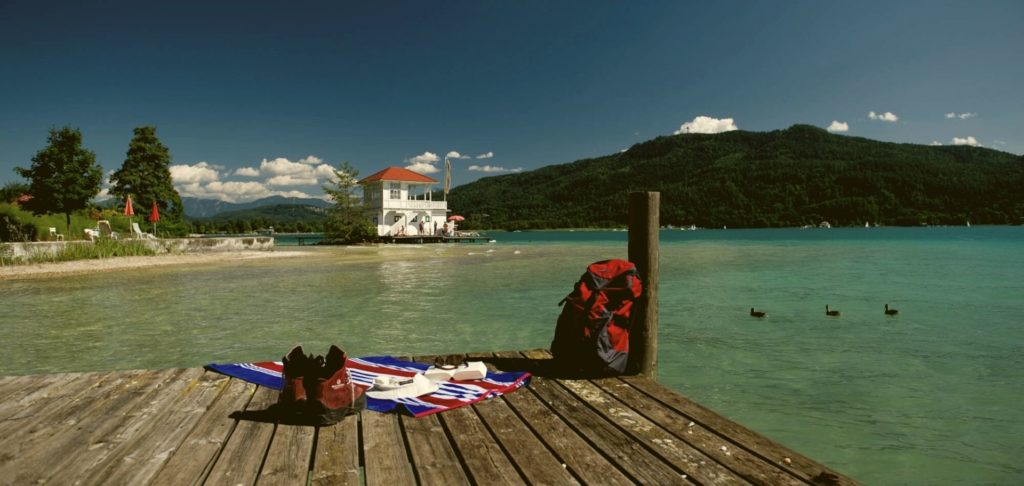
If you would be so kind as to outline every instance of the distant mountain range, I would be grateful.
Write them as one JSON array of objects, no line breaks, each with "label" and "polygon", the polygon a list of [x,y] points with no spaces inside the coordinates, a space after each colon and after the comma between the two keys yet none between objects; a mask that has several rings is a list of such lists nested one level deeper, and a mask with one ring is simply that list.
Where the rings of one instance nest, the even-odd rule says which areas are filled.
[{"label": "distant mountain range", "polygon": [[242,213],[264,207],[277,207],[278,211],[283,206],[289,206],[323,208],[328,208],[332,204],[321,199],[307,198],[293,198],[278,196],[273,196],[244,203],[233,203],[217,200],[182,197],[185,216],[190,219],[207,219],[222,216],[226,213]]}]

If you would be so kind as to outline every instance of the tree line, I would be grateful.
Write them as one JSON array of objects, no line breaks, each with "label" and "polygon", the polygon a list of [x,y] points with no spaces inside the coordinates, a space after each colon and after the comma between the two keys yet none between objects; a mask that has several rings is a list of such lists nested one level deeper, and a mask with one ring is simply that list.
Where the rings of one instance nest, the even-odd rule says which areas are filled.
[{"label": "tree line", "polygon": [[[180,195],[174,187],[170,172],[171,157],[169,149],[156,136],[156,127],[147,125],[135,128],[123,164],[111,174],[109,194],[113,200],[114,208],[122,209],[130,195],[140,219],[149,214],[152,205],[156,205],[160,218],[160,236],[184,236],[190,233],[246,233],[274,226],[275,231],[290,232],[325,232],[329,241],[345,244],[376,239],[376,231],[369,219],[363,214],[359,199],[355,197],[357,171],[345,161],[335,171],[336,181],[322,187],[335,203],[324,212],[315,216],[245,217],[224,221],[186,221]],[[28,167],[16,167],[15,172],[26,180],[6,184],[0,191],[0,205],[14,202],[18,207],[38,216],[63,214],[65,239],[73,239],[72,229],[72,215],[87,215],[91,220],[115,213],[112,209],[103,209],[94,201],[101,189],[103,172],[94,152],[85,148],[81,131],[75,127],[50,128],[46,146],[33,157]],[[21,221],[18,215],[21,211],[0,207],[0,241],[33,240],[39,237],[32,222]],[[286,214],[294,209],[287,208],[281,211]]]},{"label": "tree line", "polygon": [[619,154],[544,167],[530,172],[492,177],[454,188],[448,198],[453,211],[468,217],[461,227],[480,229],[529,229],[579,227],[619,227],[627,224],[627,193],[634,191],[661,191],[661,220],[663,224],[706,227],[778,227],[801,226],[826,221],[839,226],[949,224],[1020,224],[1024,219],[1024,157],[979,147],[959,146],[930,146],[881,142],[857,137],[835,135],[814,126],[796,125],[788,129],[769,132],[736,131],[718,134],[687,134],[661,137],[637,144]]}]

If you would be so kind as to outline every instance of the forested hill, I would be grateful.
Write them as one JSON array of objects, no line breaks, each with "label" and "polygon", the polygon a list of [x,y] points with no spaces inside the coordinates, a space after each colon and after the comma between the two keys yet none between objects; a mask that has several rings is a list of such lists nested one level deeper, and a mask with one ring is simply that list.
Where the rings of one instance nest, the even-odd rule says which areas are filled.
[{"label": "forested hill", "polygon": [[981,147],[900,144],[832,134],[813,126],[795,125],[787,129],[769,132],[734,131],[718,134],[687,134],[661,137],[635,145],[622,153],[541,168],[530,172],[485,178],[453,189],[448,198],[452,211],[467,217],[462,228],[524,229],[621,226],[627,223],[627,194],[632,191],[660,191],[662,224],[708,227],[787,227],[828,221],[834,225],[862,225],[866,222],[890,225],[951,224],[1020,224],[1024,218],[1024,157]]}]

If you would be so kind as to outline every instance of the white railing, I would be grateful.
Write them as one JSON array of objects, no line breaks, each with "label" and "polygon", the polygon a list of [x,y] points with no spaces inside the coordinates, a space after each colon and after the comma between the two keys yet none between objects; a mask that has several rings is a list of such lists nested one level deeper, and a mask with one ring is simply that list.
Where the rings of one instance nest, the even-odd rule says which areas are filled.
[{"label": "white railing", "polygon": [[389,200],[373,201],[382,203],[373,205],[372,207],[384,208],[387,210],[391,210],[395,209],[400,210],[404,209],[423,210],[431,210],[435,209],[444,210],[446,209],[446,202],[442,201],[407,200],[401,200],[387,199]]}]

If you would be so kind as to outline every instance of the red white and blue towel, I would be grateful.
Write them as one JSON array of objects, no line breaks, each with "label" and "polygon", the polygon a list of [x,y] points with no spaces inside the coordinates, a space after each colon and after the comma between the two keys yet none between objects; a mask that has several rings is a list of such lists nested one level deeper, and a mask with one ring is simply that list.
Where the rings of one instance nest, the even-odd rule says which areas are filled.
[{"label": "red white and blue towel", "polygon": [[[367,408],[378,412],[387,413],[404,406],[415,418],[452,409],[511,392],[528,383],[531,374],[527,372],[494,372],[488,371],[486,377],[480,380],[450,381],[440,382],[440,387],[436,392],[418,397],[387,400],[367,397]],[[408,377],[425,372],[430,365],[401,360],[388,356],[349,358],[346,363],[352,380],[360,387],[367,389],[372,385],[374,378],[379,376]],[[266,387],[279,390],[283,388],[282,362],[259,362],[232,364],[209,364],[204,368]]]}]

